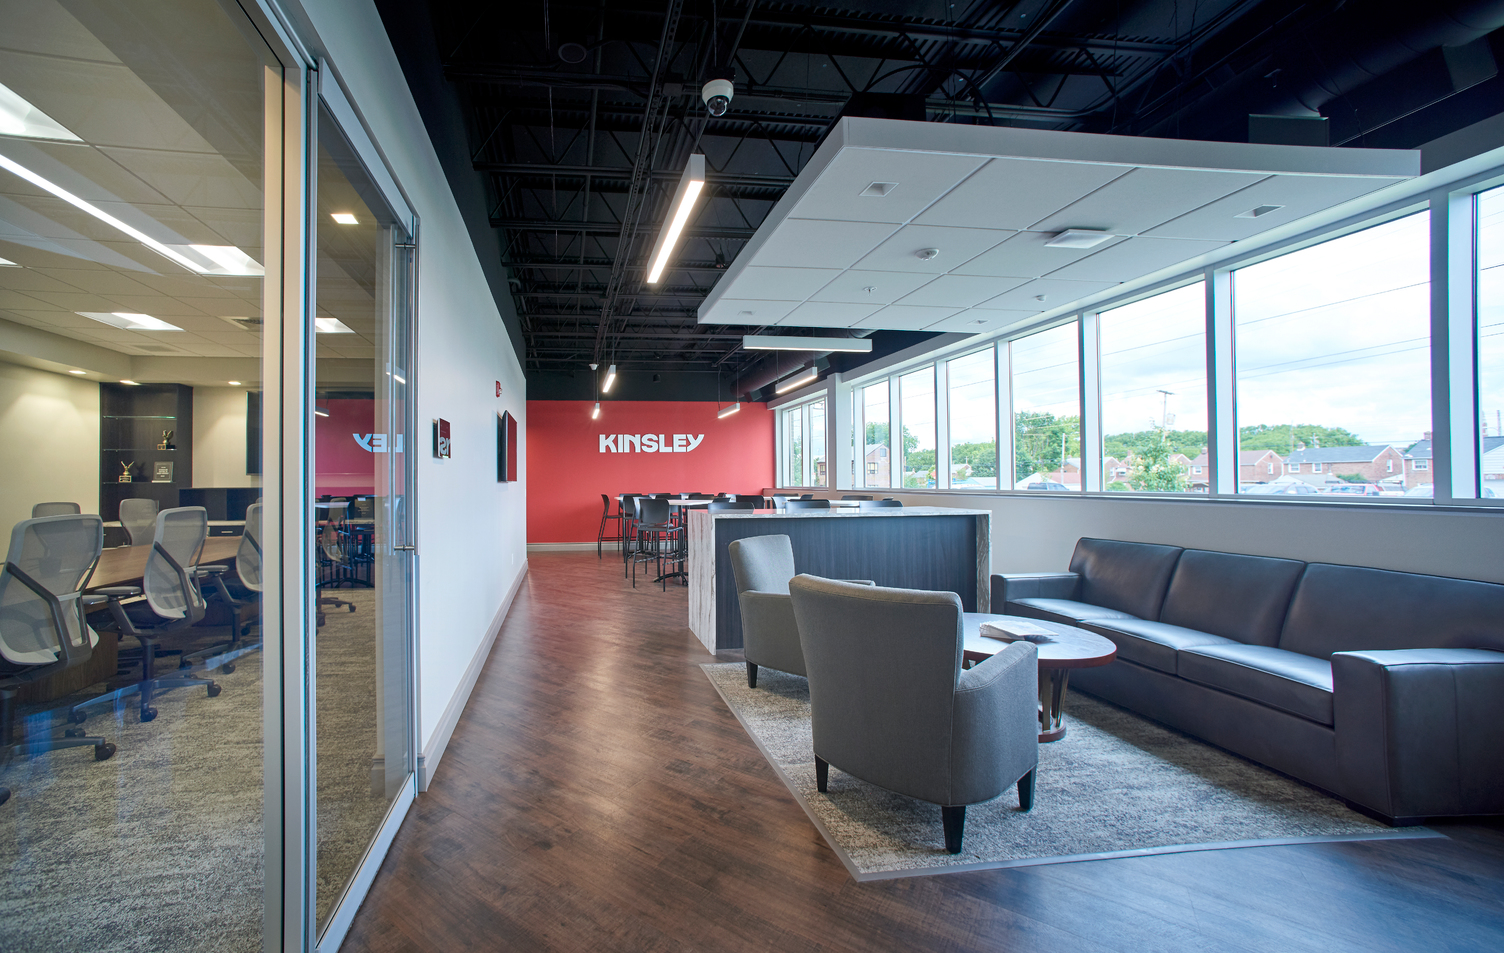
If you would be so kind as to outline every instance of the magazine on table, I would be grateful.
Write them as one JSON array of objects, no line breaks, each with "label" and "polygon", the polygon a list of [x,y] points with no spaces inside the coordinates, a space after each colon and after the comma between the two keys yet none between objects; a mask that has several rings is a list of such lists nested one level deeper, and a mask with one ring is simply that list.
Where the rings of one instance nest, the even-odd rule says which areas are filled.
[{"label": "magazine on table", "polygon": [[980,634],[985,637],[1005,642],[1026,641],[1038,644],[1054,641],[1052,632],[1043,626],[1023,619],[1011,619],[1004,621],[987,621],[980,624]]}]

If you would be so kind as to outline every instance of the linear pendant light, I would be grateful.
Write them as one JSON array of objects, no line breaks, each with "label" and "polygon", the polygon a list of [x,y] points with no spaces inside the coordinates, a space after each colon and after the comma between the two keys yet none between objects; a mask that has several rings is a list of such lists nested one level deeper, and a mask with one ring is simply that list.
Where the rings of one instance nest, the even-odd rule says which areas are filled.
[{"label": "linear pendant light", "polygon": [[820,372],[816,366],[812,365],[802,371],[796,372],[776,385],[775,394],[782,394],[795,389],[818,378]]},{"label": "linear pendant light", "polygon": [[601,411],[600,401],[595,401],[591,414],[591,419],[598,419]]},{"label": "linear pendant light", "polygon": [[613,384],[617,374],[616,365],[612,364],[608,368],[607,376],[601,388],[601,393],[609,393],[610,389]]},{"label": "linear pendant light", "polygon": [[740,402],[736,402],[721,409],[718,413],[718,419],[724,419],[739,411],[740,407]]},{"label": "linear pendant light", "polygon": [[659,281],[705,183],[705,156],[697,153],[691,155],[676,189],[670,208],[670,217],[660,233],[649,258],[650,268],[646,281],[650,284],[655,284]]},{"label": "linear pendant light", "polygon": [[745,335],[743,347],[748,350],[786,350],[870,353],[872,349],[872,341],[867,338],[805,337],[774,335]]}]

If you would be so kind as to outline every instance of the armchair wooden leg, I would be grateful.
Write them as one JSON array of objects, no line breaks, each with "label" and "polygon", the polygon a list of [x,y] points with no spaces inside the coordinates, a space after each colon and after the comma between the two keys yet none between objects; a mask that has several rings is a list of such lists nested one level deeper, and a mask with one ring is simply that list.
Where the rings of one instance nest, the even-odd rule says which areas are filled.
[{"label": "armchair wooden leg", "polygon": [[828,762],[816,756],[815,758],[817,789],[820,793],[826,793],[828,788],[829,766]]},{"label": "armchair wooden leg", "polygon": [[758,667],[757,663],[746,662],[748,688],[756,689]]},{"label": "armchair wooden leg", "polygon": [[945,848],[948,853],[957,854],[961,852],[966,808],[965,804],[958,806],[942,806],[942,818],[945,840]]},{"label": "armchair wooden leg", "polygon": [[1037,767],[1018,780],[1017,787],[1020,809],[1025,812],[1030,811],[1033,805],[1037,771]]}]

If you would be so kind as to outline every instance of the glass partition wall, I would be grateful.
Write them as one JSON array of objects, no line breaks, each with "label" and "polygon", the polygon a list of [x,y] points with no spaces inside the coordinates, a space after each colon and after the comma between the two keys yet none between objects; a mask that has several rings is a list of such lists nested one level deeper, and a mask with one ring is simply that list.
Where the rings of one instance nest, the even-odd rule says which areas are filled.
[{"label": "glass partition wall", "polygon": [[406,804],[413,794],[412,631],[413,544],[409,518],[415,444],[411,419],[413,226],[409,216],[395,212],[328,108],[319,111],[315,218],[317,233],[315,308],[313,525],[316,529],[315,564],[309,569],[317,591],[314,637],[309,640],[309,664],[314,676],[313,726],[316,833],[315,916],[320,932],[327,930],[395,803]]},{"label": "glass partition wall", "polygon": [[[279,712],[262,701],[281,696],[279,612],[262,611],[281,574],[281,490],[262,473],[280,459],[268,435],[279,433],[283,357],[279,287],[265,276],[285,263],[279,130],[284,68],[237,8],[210,0],[92,3],[36,0],[6,19],[0,89],[0,326],[37,344],[24,363],[0,362],[0,416],[29,428],[33,447],[10,446],[0,516],[10,546],[0,584],[0,886],[0,949],[29,951],[262,949],[268,897],[282,892],[280,857],[265,848],[281,839],[279,804],[263,802],[267,783],[280,795],[282,750],[263,743],[280,732]],[[62,635],[33,584],[62,599],[70,634]]]}]

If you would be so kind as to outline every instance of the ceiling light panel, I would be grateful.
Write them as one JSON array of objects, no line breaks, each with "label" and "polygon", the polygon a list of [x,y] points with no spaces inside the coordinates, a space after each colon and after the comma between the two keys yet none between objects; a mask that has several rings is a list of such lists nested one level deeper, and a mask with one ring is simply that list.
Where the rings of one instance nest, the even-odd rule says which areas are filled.
[{"label": "ceiling light panel", "polygon": [[21,266],[17,263],[4,258],[0,258],[0,267],[11,268],[20,268]]},{"label": "ceiling light panel", "polygon": [[315,317],[315,324],[316,333],[327,334],[345,334],[354,333],[352,329],[336,318],[330,317]]},{"label": "ceiling light panel", "polygon": [[147,314],[127,312],[74,312],[82,316],[117,329],[135,331],[182,331],[182,328]]},{"label": "ceiling light panel", "polygon": [[360,224],[357,218],[353,213],[345,212],[331,213],[331,217],[337,224],[351,226]]},{"label": "ceiling light panel", "polygon": [[4,85],[0,85],[0,136],[8,136],[78,142],[82,140],[22,97]]},{"label": "ceiling light panel", "polygon": [[[982,166],[986,160],[975,156],[937,156],[892,150],[851,149],[843,151],[798,198],[789,213],[790,218],[852,221],[899,224],[908,222]],[[873,184],[890,186],[879,195]]]}]

